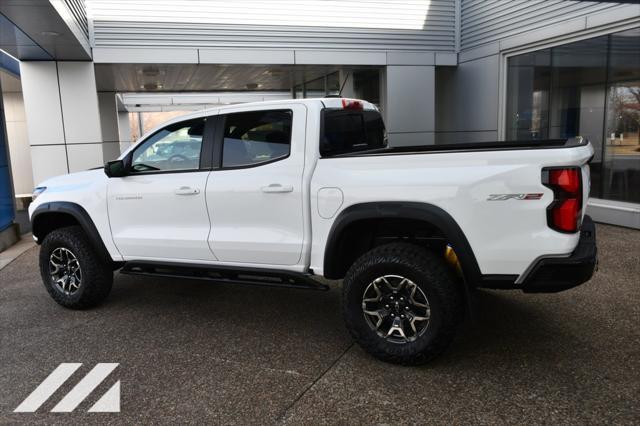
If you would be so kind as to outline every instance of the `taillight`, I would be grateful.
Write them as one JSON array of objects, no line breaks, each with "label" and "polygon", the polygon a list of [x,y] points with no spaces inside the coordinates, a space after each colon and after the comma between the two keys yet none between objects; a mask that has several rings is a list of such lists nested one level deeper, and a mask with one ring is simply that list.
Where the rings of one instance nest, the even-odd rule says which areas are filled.
[{"label": "taillight", "polygon": [[542,170],[542,183],[553,190],[554,196],[554,200],[547,209],[547,219],[549,227],[560,232],[570,233],[574,233],[579,230],[581,219],[582,201],[582,186],[581,169],[577,167],[571,167],[569,168],[546,168]]}]

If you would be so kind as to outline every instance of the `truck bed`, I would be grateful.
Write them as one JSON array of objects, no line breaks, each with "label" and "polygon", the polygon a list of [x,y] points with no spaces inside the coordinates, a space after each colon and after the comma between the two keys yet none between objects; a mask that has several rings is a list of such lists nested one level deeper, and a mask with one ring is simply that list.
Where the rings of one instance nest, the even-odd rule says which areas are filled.
[{"label": "truck bed", "polygon": [[[579,234],[565,234],[552,230],[547,223],[547,209],[553,199],[553,191],[542,183],[542,168],[558,167],[582,167],[583,188],[589,189],[589,172],[587,164],[594,152],[592,146],[582,138],[575,139],[516,142],[491,142],[475,144],[438,145],[372,150],[349,155],[320,158],[312,178],[312,193],[316,194],[321,188],[338,188],[343,195],[341,211],[356,203],[373,202],[419,202],[429,204],[446,211],[462,229],[474,252],[483,274],[522,274],[535,259],[542,255],[565,256],[572,252],[578,242]],[[315,217],[312,226],[315,240],[323,241],[333,221]],[[505,198],[505,201],[489,201],[495,195],[542,194],[541,199],[522,201]],[[314,257],[313,269],[321,267]],[[587,192],[583,195],[586,204]]]}]

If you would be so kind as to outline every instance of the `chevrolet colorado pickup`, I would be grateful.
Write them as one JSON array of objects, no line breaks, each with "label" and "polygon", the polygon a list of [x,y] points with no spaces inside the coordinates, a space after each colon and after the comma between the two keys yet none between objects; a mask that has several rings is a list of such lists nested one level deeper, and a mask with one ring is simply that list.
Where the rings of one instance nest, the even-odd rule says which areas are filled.
[{"label": "chevrolet colorado pickup", "polygon": [[134,146],[103,168],[48,179],[36,188],[30,210],[34,238],[40,245],[40,268],[45,287],[54,300],[67,308],[80,309],[97,305],[109,295],[114,272],[202,279],[220,282],[320,289],[328,288],[312,276],[343,280],[343,314],[348,330],[362,347],[381,360],[404,364],[424,363],[441,353],[451,341],[477,287],[519,289],[525,292],[557,292],[588,281],[596,268],[595,228],[591,219],[583,214],[590,186],[588,163],[595,150],[583,139],[396,147],[388,147],[383,119],[375,106],[365,101],[337,97],[223,106],[178,118],[148,133]]}]

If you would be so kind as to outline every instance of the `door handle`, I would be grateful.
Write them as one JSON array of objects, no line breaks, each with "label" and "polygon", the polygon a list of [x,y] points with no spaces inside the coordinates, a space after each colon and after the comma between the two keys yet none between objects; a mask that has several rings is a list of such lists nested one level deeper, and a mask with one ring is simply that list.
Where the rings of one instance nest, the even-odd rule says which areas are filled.
[{"label": "door handle", "polygon": [[285,193],[292,192],[293,190],[293,186],[291,185],[283,185],[275,183],[265,186],[261,188],[262,192],[267,193]]},{"label": "door handle", "polygon": [[175,192],[176,195],[194,195],[199,194],[200,190],[197,188],[192,188],[188,186],[183,186],[176,189]]}]

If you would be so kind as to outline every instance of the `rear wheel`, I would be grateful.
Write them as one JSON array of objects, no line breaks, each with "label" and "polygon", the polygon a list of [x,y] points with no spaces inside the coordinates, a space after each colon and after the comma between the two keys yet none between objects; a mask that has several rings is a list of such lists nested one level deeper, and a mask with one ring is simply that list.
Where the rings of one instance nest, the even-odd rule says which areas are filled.
[{"label": "rear wheel", "polygon": [[451,343],[463,313],[463,301],[459,286],[441,258],[415,245],[403,243],[396,243],[378,247],[361,256],[347,272],[343,286],[344,297],[343,312],[347,327],[357,343],[374,356],[388,362],[411,365],[425,363],[440,354]]},{"label": "rear wheel", "polygon": [[56,229],[46,236],[41,247],[39,261],[41,274],[45,288],[54,300],[62,306],[73,309],[83,309],[95,306],[102,302],[109,294],[112,286],[113,278],[112,269],[97,256],[81,227],[77,226]]}]

